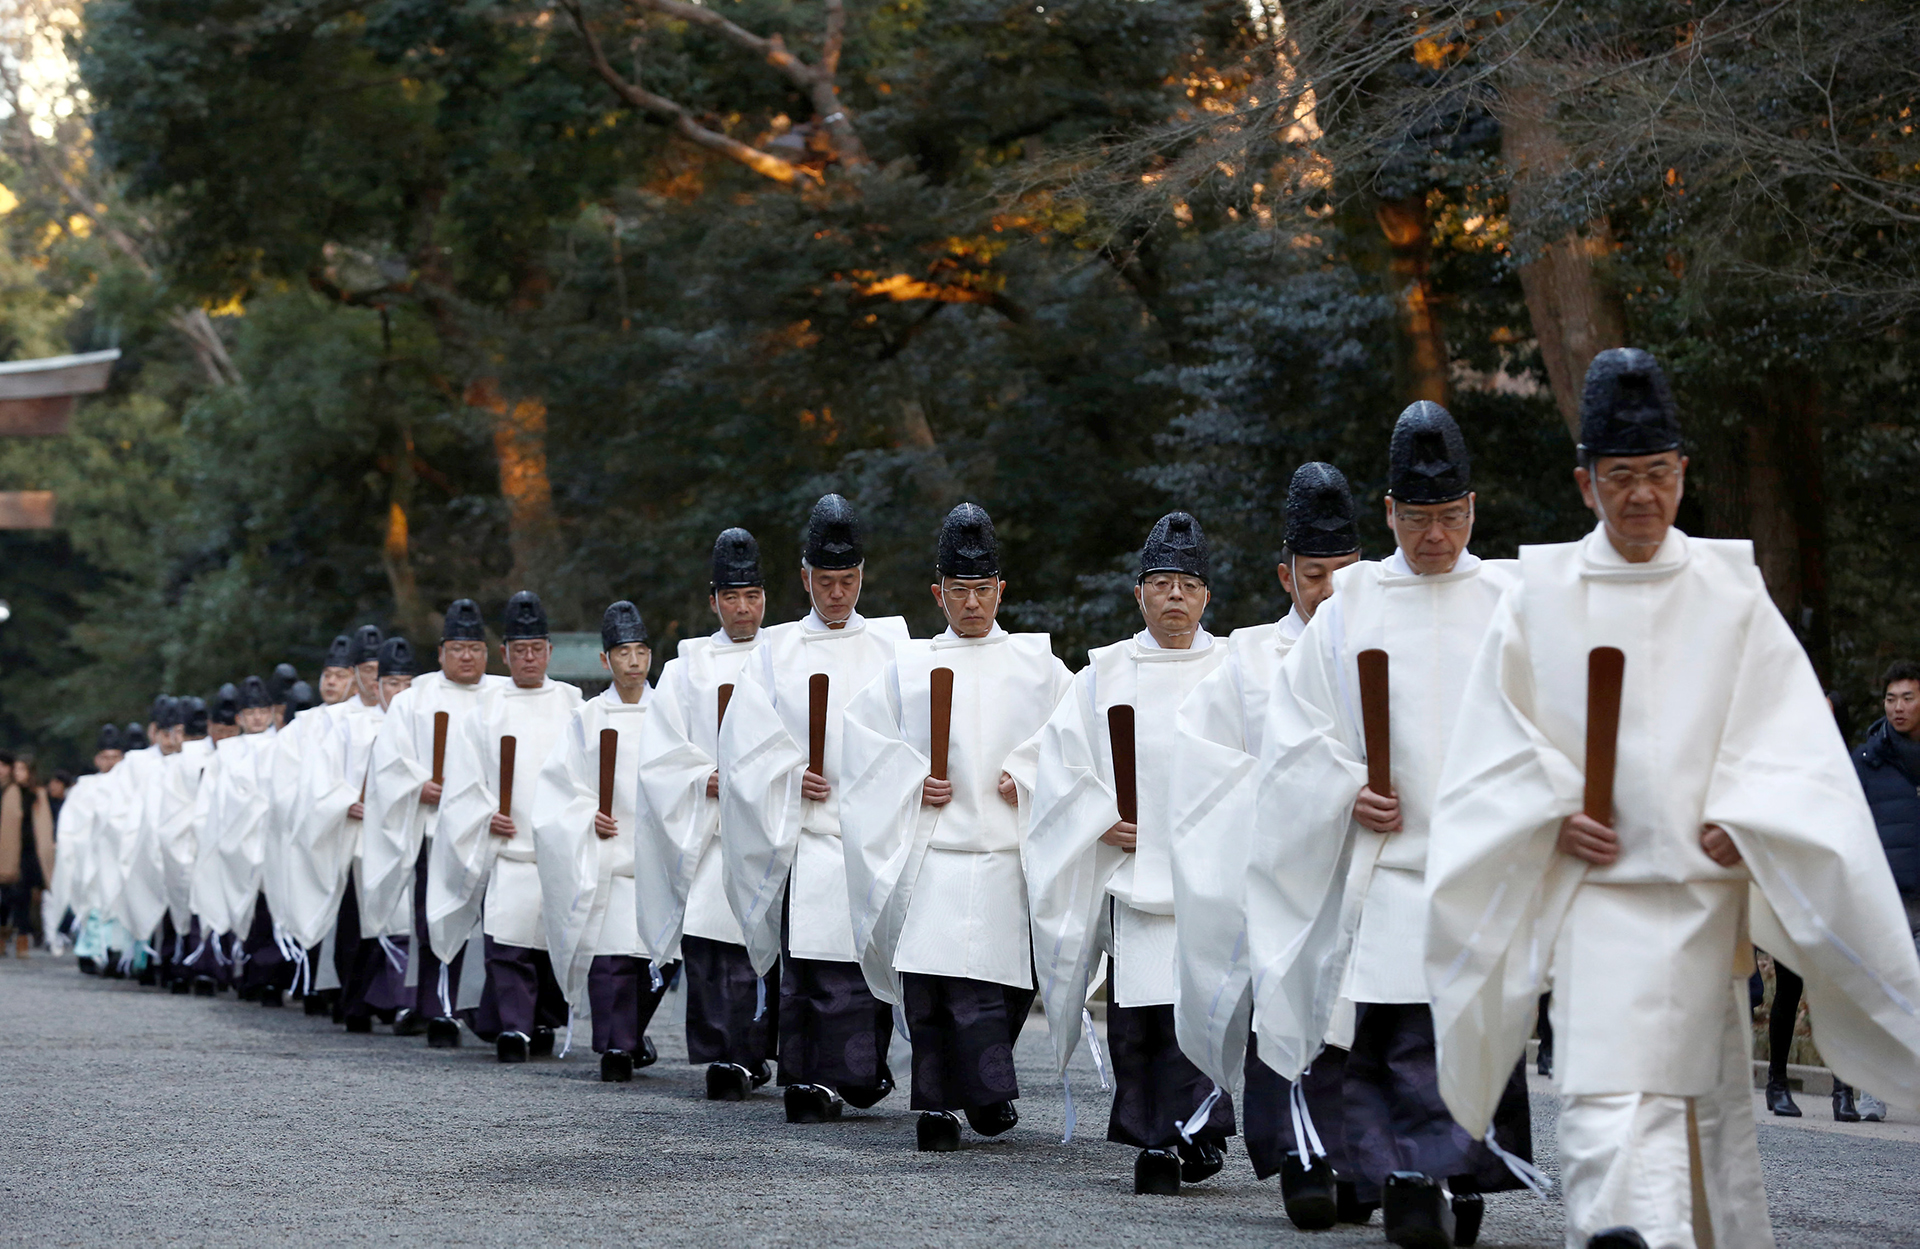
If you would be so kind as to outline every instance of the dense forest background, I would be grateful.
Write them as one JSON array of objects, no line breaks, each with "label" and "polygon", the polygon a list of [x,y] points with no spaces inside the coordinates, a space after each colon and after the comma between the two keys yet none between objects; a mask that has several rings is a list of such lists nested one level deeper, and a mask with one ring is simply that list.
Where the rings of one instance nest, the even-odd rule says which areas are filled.
[{"label": "dense forest background", "polygon": [[1364,498],[1368,551],[1389,549],[1379,507],[1388,430],[1405,402],[1436,398],[1459,416],[1476,458],[1478,552],[1575,537],[1589,525],[1570,480],[1577,381],[1595,350],[1630,342],[1662,357],[1684,403],[1694,465],[1683,524],[1697,534],[1752,537],[1772,594],[1862,728],[1879,667],[1916,647],[1916,226],[1920,224],[1920,15],[1909,0],[1394,4],[1349,0],[653,0],[12,0],[0,5],[0,357],[120,347],[112,390],[83,402],[69,437],[0,443],[0,488],[57,490],[60,529],[0,534],[0,736],[73,760],[99,720],[137,717],[157,690],[198,692],[285,658],[311,673],[333,634],[366,620],[431,641],[447,600],[539,590],[561,628],[592,628],[613,597],[640,604],[664,661],[678,638],[706,632],[706,552],[717,529],[744,523],[762,540],[774,621],[799,614],[798,537],[808,504],[828,488],[854,498],[873,532],[864,609],[935,627],[927,584],[939,516],[964,497],[992,511],[1006,550],[1013,624],[1050,631],[1068,661],[1132,628],[1126,569],[1153,518],[1174,505],[1198,514],[1215,542],[1215,630],[1274,617],[1284,482],[1301,459],[1334,460]]}]

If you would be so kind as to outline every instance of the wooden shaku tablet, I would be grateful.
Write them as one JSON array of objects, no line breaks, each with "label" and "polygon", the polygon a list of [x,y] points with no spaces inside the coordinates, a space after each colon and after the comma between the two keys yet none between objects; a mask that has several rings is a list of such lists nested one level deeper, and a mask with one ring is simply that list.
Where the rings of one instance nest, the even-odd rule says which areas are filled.
[{"label": "wooden shaku tablet", "polygon": [[619,735],[617,729],[603,728],[599,735],[599,812],[610,816],[612,812]]},{"label": "wooden shaku tablet", "polygon": [[1613,795],[1624,668],[1624,652],[1614,647],[1597,647],[1589,653],[1585,786],[1583,810],[1588,817],[1603,825],[1611,826],[1613,815]]},{"label": "wooden shaku tablet", "polygon": [[1389,720],[1389,656],[1383,649],[1369,649],[1359,653],[1357,659],[1364,741],[1367,754],[1368,788],[1381,797],[1395,796],[1391,778],[1391,744]]},{"label": "wooden shaku tablet", "polygon": [[930,674],[930,715],[931,777],[936,780],[948,780],[948,770],[954,675],[952,668],[934,668]]},{"label": "wooden shaku tablet", "polygon": [[824,673],[814,673],[810,678],[809,723],[809,770],[824,778],[824,758],[829,688],[829,675]]},{"label": "wooden shaku tablet", "polygon": [[499,813],[510,818],[512,813],[512,801],[517,740],[513,735],[503,735],[500,740],[500,764]]},{"label": "wooden shaku tablet", "polygon": [[450,721],[449,713],[443,710],[435,712],[433,719],[432,770],[431,781],[437,785],[444,785],[444,762]]},{"label": "wooden shaku tablet", "polygon": [[1108,722],[1117,804],[1122,821],[1138,824],[1135,722],[1135,708],[1129,704],[1115,704],[1108,710]]}]

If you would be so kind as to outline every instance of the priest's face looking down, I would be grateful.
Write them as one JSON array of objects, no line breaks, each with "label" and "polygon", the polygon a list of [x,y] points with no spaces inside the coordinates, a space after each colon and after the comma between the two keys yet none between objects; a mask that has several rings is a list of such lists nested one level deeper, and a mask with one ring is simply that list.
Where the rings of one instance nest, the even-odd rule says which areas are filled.
[{"label": "priest's face looking down", "polygon": [[1886,687],[1883,698],[1884,712],[1889,725],[1893,730],[1910,738],[1920,738],[1920,682],[1902,679],[1890,682]]},{"label": "priest's face looking down", "polygon": [[993,626],[1006,584],[997,578],[966,578],[942,577],[938,583],[929,588],[956,636],[963,638],[978,638],[987,636]]},{"label": "priest's face looking down", "polygon": [[353,692],[354,680],[354,672],[351,668],[337,667],[325,667],[320,674],[320,696],[323,704],[332,705],[344,701]]},{"label": "priest's face looking down", "polygon": [[96,753],[93,760],[94,766],[97,772],[103,774],[110,772],[123,758],[123,752],[119,750],[103,750]]},{"label": "priest's face looking down", "polygon": [[240,730],[247,734],[256,734],[264,731],[272,725],[272,708],[263,706],[240,709],[236,717]]},{"label": "priest's face looking down", "polygon": [[410,687],[413,677],[408,675],[386,675],[378,678],[380,704],[384,710],[390,706],[393,699],[401,692]]},{"label": "priest's face looking down", "polygon": [[150,732],[150,740],[159,747],[163,755],[171,755],[180,751],[184,741],[184,725],[178,725],[162,730],[156,724]]},{"label": "priest's face looking down", "polygon": [[651,663],[651,649],[644,643],[632,642],[619,645],[601,655],[602,666],[611,674],[613,683],[623,702],[630,704],[639,702],[645,686]]},{"label": "priest's face looking down", "polygon": [[1436,575],[1450,573],[1471,539],[1476,494],[1470,493],[1463,498],[1440,504],[1402,504],[1391,498],[1387,498],[1387,521],[1410,568],[1418,575]]},{"label": "priest's face looking down", "polygon": [[1602,519],[1610,544],[1629,562],[1647,562],[1653,558],[1675,519],[1683,494],[1687,458],[1675,450],[1644,456],[1595,458],[1589,466],[1576,467],[1575,475],[1584,503]]},{"label": "priest's face looking down", "polygon": [[238,736],[241,731],[237,724],[233,725],[214,723],[209,725],[209,739],[217,745],[221,741]]},{"label": "priest's face looking down", "polygon": [[473,640],[448,640],[441,643],[437,652],[442,674],[451,682],[470,685],[477,683],[485,672],[487,651],[485,642]]},{"label": "priest's face looking down", "polygon": [[538,688],[544,681],[552,650],[551,642],[546,639],[517,639],[502,644],[503,657],[514,684],[521,688]]},{"label": "priest's face looking down", "polygon": [[863,582],[864,565],[842,570],[817,570],[803,564],[803,572],[809,596],[815,611],[830,628],[843,628],[857,606]]},{"label": "priest's face looking down", "polygon": [[364,705],[369,706],[380,705],[379,678],[379,665],[377,659],[357,664],[354,670],[354,686]]},{"label": "priest's face looking down", "polygon": [[1202,579],[1189,573],[1157,572],[1148,575],[1135,587],[1134,594],[1149,633],[1162,649],[1190,649],[1210,599],[1210,590]]},{"label": "priest's face looking down", "polygon": [[761,627],[765,612],[765,593],[763,587],[732,587],[710,593],[710,604],[727,636],[732,642],[745,642],[753,639]]},{"label": "priest's face looking down", "polygon": [[1333,572],[1360,560],[1358,551],[1343,555],[1322,557],[1301,556],[1288,552],[1287,558],[1278,565],[1277,572],[1283,589],[1289,596],[1303,621],[1310,621],[1319,605],[1333,595]]}]

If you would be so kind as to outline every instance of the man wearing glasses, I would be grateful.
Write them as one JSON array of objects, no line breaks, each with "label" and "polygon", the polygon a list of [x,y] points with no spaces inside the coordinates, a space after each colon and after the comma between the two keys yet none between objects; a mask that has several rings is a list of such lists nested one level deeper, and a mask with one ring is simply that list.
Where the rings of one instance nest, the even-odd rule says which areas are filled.
[{"label": "man wearing glasses", "polygon": [[[1223,1139],[1235,1131],[1231,1104],[1181,1051],[1175,1033],[1175,916],[1171,860],[1175,829],[1170,805],[1179,708],[1192,689],[1221,663],[1225,653],[1201,622],[1209,601],[1210,558],[1205,536],[1196,518],[1177,510],[1156,523],[1141,553],[1134,597],[1145,627],[1129,639],[1089,651],[1089,659],[1043,729],[1018,752],[1008,770],[1017,778],[1030,766],[1034,777],[1028,811],[1027,874],[1037,972],[1062,1079],[1088,1018],[1082,1012],[1100,953],[1110,953],[1108,1032],[1116,1085],[1107,1139],[1138,1148],[1134,1192],[1175,1195],[1181,1183],[1205,1180],[1221,1169]],[[1134,819],[1124,818],[1114,766],[1110,710],[1120,704],[1131,710],[1133,735],[1121,738],[1136,760]]]},{"label": "man wearing glasses", "polygon": [[[1390,440],[1387,513],[1398,548],[1388,560],[1359,562],[1334,575],[1335,594],[1313,617],[1284,663],[1270,706],[1259,764],[1248,890],[1248,919],[1259,1058],[1282,1077],[1297,1081],[1324,1045],[1349,1046],[1342,1083],[1344,1143],[1355,1174],[1352,1212],[1362,1219],[1381,1201],[1388,1241],[1409,1245],[1473,1244],[1483,1210],[1480,1193],[1519,1186],[1501,1157],[1455,1124],[1435,1091],[1435,1050],[1424,963],[1427,833],[1440,773],[1470,664],[1501,595],[1516,577],[1513,561],[1482,561],[1467,550],[1475,514],[1468,451],[1459,427],[1444,407],[1422,400],[1401,413]],[[1390,783],[1381,791],[1369,786],[1357,656],[1385,650],[1389,668]],[[1523,1157],[1530,1153],[1530,1128],[1523,1075],[1513,1063],[1495,1134],[1501,1147]]]},{"label": "man wearing glasses", "polygon": [[[944,1152],[959,1148],[961,1113],[977,1134],[994,1137],[1018,1123],[1013,1049],[1035,997],[1017,793],[1010,755],[1043,725],[1072,680],[1044,633],[1008,634],[995,620],[1005,592],[995,531],[985,509],[965,502],[948,514],[939,537],[933,595],[949,625],[938,637],[899,643],[892,662],[850,702],[845,718],[843,764],[849,779],[841,804],[841,825],[855,935],[868,985],[879,999],[902,1007],[913,1046],[911,1106],[920,1112],[916,1138],[921,1151]],[[935,672],[950,673],[944,759],[935,738]]]},{"label": "man wearing glasses", "polygon": [[[1803,977],[1823,1055],[1841,1078],[1920,1105],[1920,968],[1873,821],[1812,665],[1769,596],[1746,541],[1693,539],[1673,526],[1687,476],[1676,405],[1660,367],[1645,351],[1617,348],[1596,357],[1585,380],[1576,484],[1599,522],[1581,541],[1521,548],[1521,578],[1496,611],[1465,688],[1461,719],[1434,810],[1426,958],[1442,1061],[1439,1090],[1460,1123],[1481,1128],[1534,1024],[1536,995],[1551,985],[1567,1244],[1592,1249],[1773,1244],[1757,1151],[1746,986],[1755,942]],[[1625,654],[1612,785],[1604,819],[1585,814],[1589,650],[1604,645]]]},{"label": "man wearing glasses", "polygon": [[[410,935],[407,977],[413,988],[412,1006],[395,1017],[395,1035],[426,1035],[429,1046],[444,1048],[459,1045],[459,1029],[452,1015],[452,1000],[463,967],[464,949],[443,965],[428,941],[425,913],[432,839],[438,823],[440,801],[449,779],[442,757],[442,781],[433,780],[433,751],[436,712],[448,714],[447,750],[467,720],[476,713],[481,691],[506,682],[507,678],[486,673],[487,647],[481,610],[471,598],[450,603],[443,618],[438,671],[420,676],[393,698],[373,749],[365,803],[362,878],[369,915],[394,917],[378,935]],[[410,900],[411,924],[404,922]]]}]

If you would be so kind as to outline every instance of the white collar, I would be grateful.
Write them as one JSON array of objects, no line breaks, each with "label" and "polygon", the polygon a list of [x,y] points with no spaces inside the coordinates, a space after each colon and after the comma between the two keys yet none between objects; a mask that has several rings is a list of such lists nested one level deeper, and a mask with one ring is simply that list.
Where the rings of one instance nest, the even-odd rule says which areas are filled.
[{"label": "white collar", "polygon": [[1449,572],[1438,574],[1419,574],[1412,569],[1401,549],[1397,547],[1394,552],[1382,565],[1385,575],[1395,577],[1434,576],[1450,576],[1474,572],[1483,561],[1464,548]]},{"label": "white collar", "polygon": [[757,631],[753,637],[741,642],[735,642],[723,627],[714,631],[708,638],[715,646],[723,648],[733,646],[751,647],[757,644],[764,629]]},{"label": "white collar", "polygon": [[[1193,653],[1203,651],[1213,646],[1214,638],[1203,626],[1196,626],[1193,644],[1188,650]],[[1143,649],[1159,651],[1169,649],[1161,647],[1153,637],[1150,631],[1144,628],[1134,635],[1134,642]]]},{"label": "white collar", "polygon": [[931,640],[944,646],[955,645],[969,645],[996,642],[1004,639],[1009,636],[996,621],[991,627],[988,634],[977,638],[961,638],[950,626]]},{"label": "white collar", "polygon": [[617,686],[610,682],[608,686],[597,696],[597,700],[603,702],[616,709],[645,709],[654,693],[651,683],[644,684],[640,699],[634,703],[626,703],[621,699]]},{"label": "white collar", "polygon": [[1278,624],[1278,635],[1282,638],[1288,640],[1297,640],[1302,634],[1308,622],[1300,615],[1297,605],[1291,607],[1289,612]]},{"label": "white collar", "polygon": [[802,622],[803,627],[810,632],[830,632],[835,633],[856,632],[863,628],[867,620],[856,609],[841,629],[834,629],[818,614],[817,609],[810,608],[809,612]]}]

